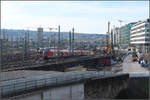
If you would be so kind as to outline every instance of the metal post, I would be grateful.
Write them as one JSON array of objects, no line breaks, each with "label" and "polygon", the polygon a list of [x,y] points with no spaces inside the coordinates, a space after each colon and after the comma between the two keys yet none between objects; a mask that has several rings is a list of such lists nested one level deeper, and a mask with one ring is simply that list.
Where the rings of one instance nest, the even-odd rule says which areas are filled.
[{"label": "metal post", "polygon": [[[55,52],[55,44],[56,46],[55,39],[55,31],[54,34],[54,52]],[[55,53],[54,54],[53,52],[53,56],[55,56]]]},{"label": "metal post", "polygon": [[27,57],[27,33],[25,33],[25,42],[24,49],[25,57]]},{"label": "metal post", "polygon": [[61,49],[63,49],[63,45],[64,46],[66,45],[62,43],[64,42],[63,39],[63,34],[61,34],[60,38],[61,36],[60,45]]},{"label": "metal post", "polygon": [[28,29],[27,38],[27,43],[28,49],[27,49],[29,54],[30,51],[29,44],[30,43],[30,39],[28,38],[30,38],[29,34],[29,30]]},{"label": "metal post", "polygon": [[60,56],[60,24],[58,27],[58,44],[57,51],[57,55]]},{"label": "metal post", "polygon": [[7,59],[9,55],[9,51],[8,44],[9,44],[8,37],[8,33],[6,36],[6,47],[5,45],[6,51],[5,49],[6,53],[6,61],[7,63]]},{"label": "metal post", "polygon": [[22,65],[24,62],[24,37],[22,40]]},{"label": "metal post", "polygon": [[19,47],[19,42],[18,39],[19,41],[18,36],[18,32],[17,34],[17,50]]},{"label": "metal post", "polygon": [[71,55],[72,46],[71,43],[71,31],[69,31],[69,55]]},{"label": "metal post", "polygon": [[51,30],[53,29],[50,28],[49,40],[49,47],[51,51]]},{"label": "metal post", "polygon": [[[81,43],[82,44],[81,47],[81,53],[84,51],[84,40],[82,40]],[[83,54],[81,54],[81,55],[82,55]]]},{"label": "metal post", "polygon": [[72,28],[72,53],[74,56],[74,28]]}]

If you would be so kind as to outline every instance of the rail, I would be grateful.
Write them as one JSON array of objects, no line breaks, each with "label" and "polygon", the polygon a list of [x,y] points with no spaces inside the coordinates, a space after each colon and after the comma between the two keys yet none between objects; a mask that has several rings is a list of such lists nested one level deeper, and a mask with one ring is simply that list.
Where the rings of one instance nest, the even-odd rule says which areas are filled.
[{"label": "rail", "polygon": [[56,58],[55,61],[50,62],[52,61],[45,62],[47,61],[39,62],[35,63],[37,62],[32,62],[32,60],[25,61],[23,62],[19,61],[14,63],[10,63],[9,65],[9,63],[5,65],[3,65],[2,70],[3,72],[8,71],[16,70],[28,68],[38,67],[48,65],[58,64],[59,62],[59,64],[64,63],[72,62],[77,61],[88,59],[93,59],[93,56],[88,57],[90,56],[79,56],[81,57],[77,56],[76,58],[76,56],[72,58],[64,58],[66,59],[62,58],[58,60]]}]

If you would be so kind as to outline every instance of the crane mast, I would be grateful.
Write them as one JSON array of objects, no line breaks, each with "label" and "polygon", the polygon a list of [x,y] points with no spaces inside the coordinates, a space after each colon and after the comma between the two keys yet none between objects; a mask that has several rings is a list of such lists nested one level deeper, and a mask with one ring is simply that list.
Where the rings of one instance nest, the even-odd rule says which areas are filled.
[{"label": "crane mast", "polygon": [[111,50],[111,49],[110,36],[110,22],[108,22],[108,30],[107,35],[108,33],[107,45],[107,54],[110,54]]}]

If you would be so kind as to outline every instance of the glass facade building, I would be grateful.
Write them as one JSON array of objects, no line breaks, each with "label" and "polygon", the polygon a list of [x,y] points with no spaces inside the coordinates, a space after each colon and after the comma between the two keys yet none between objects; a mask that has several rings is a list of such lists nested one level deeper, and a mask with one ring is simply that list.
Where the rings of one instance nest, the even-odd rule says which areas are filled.
[{"label": "glass facade building", "polygon": [[133,26],[135,23],[134,21],[134,23],[130,23],[126,25],[121,27],[120,30],[120,45],[123,46],[129,46],[130,44],[130,31]]}]

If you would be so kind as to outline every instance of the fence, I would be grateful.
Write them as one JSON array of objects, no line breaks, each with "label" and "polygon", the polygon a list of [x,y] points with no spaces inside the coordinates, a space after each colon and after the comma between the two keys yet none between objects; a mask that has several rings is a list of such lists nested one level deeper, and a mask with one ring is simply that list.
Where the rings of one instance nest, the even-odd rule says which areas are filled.
[{"label": "fence", "polygon": [[90,79],[95,79],[105,77],[112,76],[112,73],[96,72],[92,71],[94,72],[86,72],[82,71],[80,72],[69,72],[57,75],[53,75],[53,77],[50,77],[50,75],[43,75],[40,77],[33,77],[24,79],[22,78],[23,79],[18,79],[14,80],[6,81],[0,83],[0,89],[1,95],[2,97],[6,97],[16,95],[20,93],[23,93],[29,91],[38,89],[46,87],[50,87],[59,86],[63,84],[66,84],[78,82]]}]

